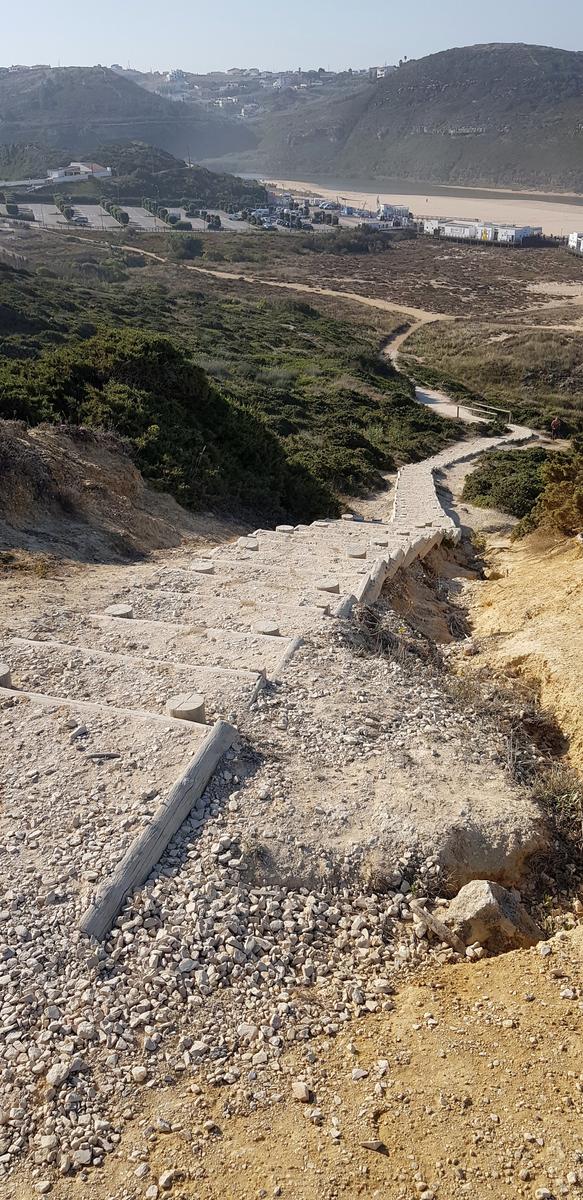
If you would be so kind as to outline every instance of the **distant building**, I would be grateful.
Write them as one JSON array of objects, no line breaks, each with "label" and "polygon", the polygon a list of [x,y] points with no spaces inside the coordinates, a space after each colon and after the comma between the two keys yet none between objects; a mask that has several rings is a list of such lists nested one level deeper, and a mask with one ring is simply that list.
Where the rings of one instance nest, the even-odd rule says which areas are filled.
[{"label": "distant building", "polygon": [[99,164],[95,163],[71,162],[68,166],[48,171],[48,179],[56,181],[85,176],[94,176],[100,178],[110,177],[112,173],[111,167],[105,167]]},{"label": "distant building", "polygon": [[382,220],[407,219],[412,215],[408,206],[398,205],[384,203],[379,205],[377,212],[378,218]]},{"label": "distant building", "polygon": [[568,242],[569,249],[574,252],[583,255],[583,233],[574,232],[569,235]]},{"label": "distant building", "polygon": [[513,245],[517,245],[531,238],[542,236],[542,228],[538,227],[510,225],[503,223],[455,220],[440,218],[432,218],[423,220],[423,229],[425,233],[437,237],[441,237],[454,240]]},{"label": "distant building", "polygon": [[380,79],[384,79],[397,70],[395,65],[386,65],[373,67],[368,69],[369,80],[373,81]]}]

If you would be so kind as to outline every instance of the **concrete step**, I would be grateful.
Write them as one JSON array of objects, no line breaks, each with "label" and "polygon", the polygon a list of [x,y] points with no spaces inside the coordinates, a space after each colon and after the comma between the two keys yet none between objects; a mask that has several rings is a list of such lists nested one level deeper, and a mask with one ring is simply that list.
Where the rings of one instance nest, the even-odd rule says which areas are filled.
[{"label": "concrete step", "polygon": [[366,569],[362,565],[348,557],[343,546],[336,547],[328,542],[321,546],[314,540],[310,547],[302,546],[285,556],[280,549],[267,549],[265,554],[254,555],[251,565],[234,558],[229,562],[222,562],[216,574],[192,581],[187,570],[181,569],[160,573],[156,580],[160,590],[170,590],[181,595],[189,594],[202,605],[208,605],[219,597],[235,593],[261,597],[266,594],[279,593],[290,601],[317,590],[322,576],[332,573],[338,575],[341,591],[350,588],[352,579]]},{"label": "concrete step", "polygon": [[276,670],[289,640],[279,636],[271,637],[255,633],[232,633],[228,631],[183,623],[134,619],[124,620],[102,614],[80,615],[68,612],[50,619],[46,618],[34,624],[33,635],[40,640],[53,637],[58,640],[89,649],[94,648],[117,653],[136,654],[190,665],[223,667],[269,674]]},{"label": "concrete step", "polygon": [[45,870],[59,881],[49,905],[49,914],[70,898],[79,899],[78,912],[84,908],[93,889],[111,868],[112,855],[122,857],[136,835],[148,824],[160,803],[171,791],[209,735],[209,727],[50,694],[16,693],[1,687],[3,764],[2,777],[2,842],[16,858],[22,886],[43,890],[42,875]]},{"label": "concrete step", "polygon": [[0,648],[0,655],[10,668],[13,688],[62,695],[74,699],[97,701],[120,708],[164,714],[168,704],[179,696],[198,693],[205,698],[207,722],[237,711],[241,704],[249,703],[261,684],[262,676],[256,672],[205,666],[194,666],[156,660],[145,661],[143,657],[115,653],[59,643],[15,638]]},{"label": "concrete step", "polygon": [[208,604],[203,604],[188,595],[162,589],[134,588],[118,598],[132,605],[135,617],[141,620],[187,624],[227,631],[238,634],[252,634],[256,625],[266,621],[274,621],[283,637],[289,637],[304,634],[317,627],[326,617],[322,609],[315,606],[322,603],[322,595],[315,595],[310,588],[299,594],[295,602],[290,602],[288,596],[275,588],[262,588],[259,594],[245,593],[229,596],[215,595]]}]

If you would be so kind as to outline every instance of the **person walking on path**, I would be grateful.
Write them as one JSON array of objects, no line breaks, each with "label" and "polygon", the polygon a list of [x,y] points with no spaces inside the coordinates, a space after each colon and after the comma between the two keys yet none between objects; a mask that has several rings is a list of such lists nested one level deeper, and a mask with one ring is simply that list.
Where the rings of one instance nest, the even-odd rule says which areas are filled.
[{"label": "person walking on path", "polygon": [[559,436],[560,424],[561,424],[559,416],[555,416],[551,422],[551,436],[552,440],[556,440]]}]

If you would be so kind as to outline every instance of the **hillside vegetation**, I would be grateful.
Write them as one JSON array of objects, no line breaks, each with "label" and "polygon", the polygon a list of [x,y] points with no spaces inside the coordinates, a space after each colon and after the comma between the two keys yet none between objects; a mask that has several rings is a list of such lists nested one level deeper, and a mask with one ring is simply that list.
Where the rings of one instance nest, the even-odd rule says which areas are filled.
[{"label": "hillside vegetation", "polygon": [[[72,154],[66,150],[39,145],[33,142],[26,142],[4,143],[0,142],[0,180],[15,180],[44,177],[49,169],[57,168],[71,160]],[[2,129],[0,124],[0,135]]]},{"label": "hillside vegetation", "polygon": [[333,504],[331,495],[297,465],[290,466],[281,446],[262,421],[249,410],[223,397],[185,351],[174,346],[170,339],[152,334],[111,330],[40,356],[36,361],[11,359],[2,369],[2,414],[34,424],[41,422],[63,423],[113,431],[129,442],[143,475],[158,487],[170,492],[186,507],[197,508],[210,504],[243,505],[254,510],[298,510],[308,517]]},{"label": "hillside vegetation", "polygon": [[284,511],[299,519],[338,511],[338,495],[360,493],[383,482],[381,474],[399,462],[421,458],[459,434],[458,425],[445,427],[439,418],[413,401],[411,386],[377,355],[377,335],[295,301],[242,300],[186,288],[174,297],[163,287],[142,282],[140,288],[80,284],[13,272],[1,267],[0,329],[4,356],[0,361],[0,416],[31,421],[66,421],[110,429],[131,440],[137,461],[146,476],[190,506],[217,505],[224,509],[245,507],[271,515]]},{"label": "hillside vegetation", "polygon": [[583,432],[583,339],[578,333],[556,330],[513,330],[505,333],[504,340],[500,340],[500,326],[469,322],[457,322],[424,327],[408,342],[406,360],[411,368],[428,382],[440,384],[462,393],[465,389],[491,403],[511,410],[515,421],[548,430],[553,416],[560,415],[563,434]]},{"label": "hillside vegetation", "polygon": [[135,139],[193,160],[222,160],[231,168],[299,177],[337,175],[365,178],[386,177],[432,182],[583,190],[583,124],[580,117],[583,94],[583,53],[530,45],[496,43],[453,49],[402,64],[386,78],[372,83],[346,79],[335,88],[301,92],[288,89],[262,97],[262,112],[249,122],[231,119],[195,103],[174,103],[149,91],[131,79],[103,67],[39,68],[0,74],[0,142],[74,147],[76,153],[87,153],[99,144]]},{"label": "hillside vegetation", "polygon": [[43,67],[0,74],[0,142],[5,143],[32,143],[54,147],[74,147],[75,154],[87,154],[98,144],[127,140],[138,140],[163,148],[180,157],[196,159],[249,149],[255,142],[255,136],[244,123],[230,120],[195,104],[177,104],[149,92],[132,81],[101,65],[89,68],[75,67],[53,68]]},{"label": "hillside vegetation", "polygon": [[553,187],[579,190],[583,188],[583,129],[580,116],[583,93],[583,53],[530,45],[496,43],[453,49],[405,63],[387,77],[339,100],[322,95],[291,112],[271,112],[256,124],[260,144],[245,157],[250,168],[288,173],[288,177],[339,175],[367,178],[386,177],[447,183]]},{"label": "hillside vegetation", "polygon": [[462,496],[463,500],[478,506],[500,510],[518,518],[529,517],[544,488],[544,469],[549,460],[549,452],[540,446],[524,450],[511,450],[490,452],[482,456],[478,466],[466,478]]},{"label": "hillside vegetation", "polygon": [[[196,207],[243,208],[265,204],[267,190],[255,180],[245,180],[235,175],[211,171],[196,164],[190,167],[168,152],[139,141],[121,141],[99,145],[87,154],[88,159],[112,167],[112,179],[96,177],[68,181],[65,191],[77,202],[90,201],[97,202],[104,195],[120,203],[141,205],[144,197],[150,197],[158,203],[179,205],[184,200]],[[0,145],[0,173],[3,162],[7,172],[4,178],[41,177],[49,167],[67,165],[72,155],[63,151],[43,150],[37,146],[11,144],[7,146]],[[46,187],[37,190],[34,198],[52,201],[55,187],[48,181]],[[26,202],[29,194],[15,190],[11,197]]]}]

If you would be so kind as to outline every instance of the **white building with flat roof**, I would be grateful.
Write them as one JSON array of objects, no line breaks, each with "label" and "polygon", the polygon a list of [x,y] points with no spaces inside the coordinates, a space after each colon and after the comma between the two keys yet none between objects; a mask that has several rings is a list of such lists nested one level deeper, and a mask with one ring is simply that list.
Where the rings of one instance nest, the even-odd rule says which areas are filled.
[{"label": "white building with flat roof", "polygon": [[105,167],[96,163],[87,163],[76,161],[70,163],[68,166],[48,171],[48,178],[53,181],[62,181],[82,176],[92,176],[102,178],[111,177],[112,173],[111,167]]},{"label": "white building with flat roof", "polygon": [[425,233],[433,236],[456,240],[511,245],[518,245],[531,238],[542,236],[542,227],[519,226],[502,223],[492,222],[472,221],[456,219],[428,218],[423,220],[423,228]]}]

